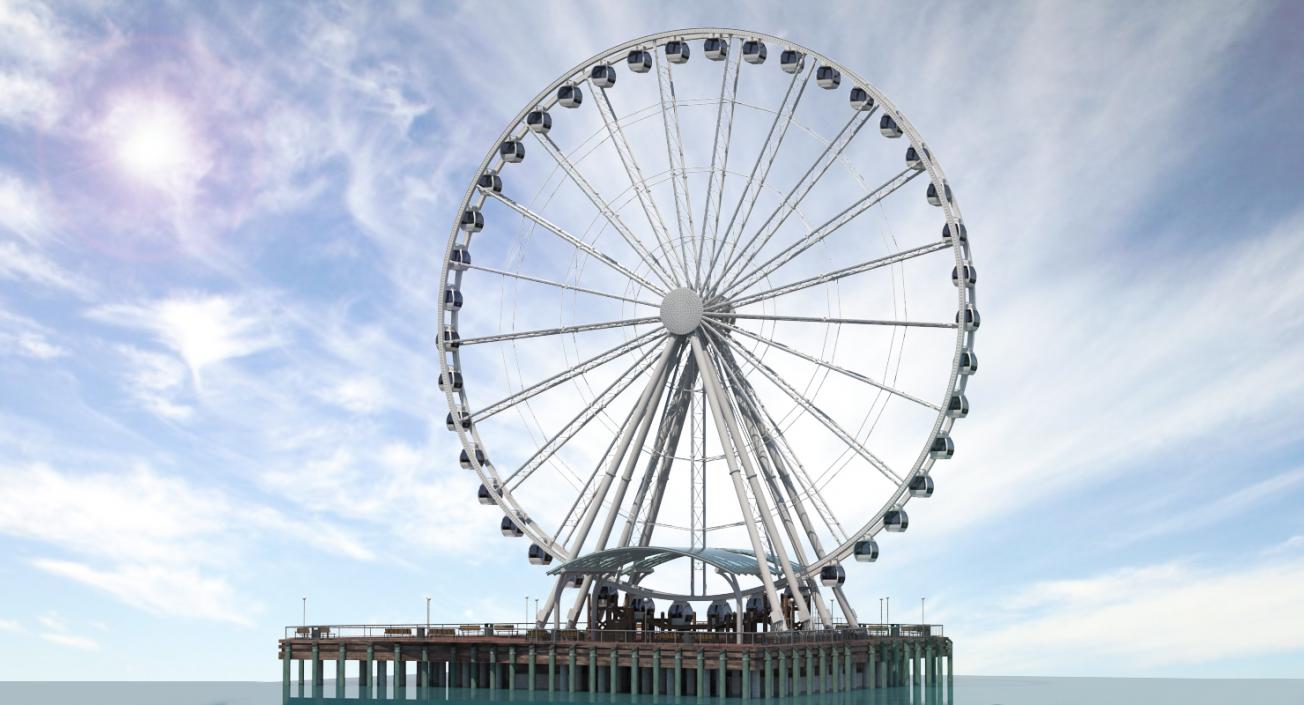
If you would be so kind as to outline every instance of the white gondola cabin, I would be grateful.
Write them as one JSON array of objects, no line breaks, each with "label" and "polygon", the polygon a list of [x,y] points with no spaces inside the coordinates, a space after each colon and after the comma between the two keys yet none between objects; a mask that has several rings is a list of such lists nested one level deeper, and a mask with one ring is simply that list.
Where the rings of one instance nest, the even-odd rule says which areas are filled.
[{"label": "white gondola cabin", "polygon": [[503,516],[500,522],[500,530],[503,536],[516,538],[524,535],[523,531],[510,516]]},{"label": "white gondola cabin", "polygon": [[976,307],[970,304],[965,306],[963,310],[956,313],[956,323],[962,328],[967,331],[972,331],[976,330],[980,327],[981,319]]},{"label": "white gondola cabin", "polygon": [[448,430],[452,431],[456,431],[459,427],[463,430],[469,430],[472,425],[470,413],[464,409],[459,408],[454,411],[450,411],[446,416],[446,425]]},{"label": "white gondola cabin", "polygon": [[859,111],[869,110],[873,108],[875,104],[873,97],[863,88],[859,87],[853,87],[850,93],[849,100],[852,108]]},{"label": "white gondola cabin", "polygon": [[526,115],[526,126],[533,132],[540,134],[547,134],[550,130],[552,126],[552,118],[549,112],[542,110],[533,110]]},{"label": "white gondola cabin", "polygon": [[944,240],[951,240],[953,230],[958,232],[960,241],[967,241],[967,228],[963,223],[959,223],[957,227],[953,229],[949,223],[943,225],[942,236]]},{"label": "white gondola cabin", "polygon": [[953,284],[957,287],[969,287],[975,285],[977,280],[976,269],[973,265],[967,264],[953,266],[952,277]]},{"label": "white gondola cabin", "polygon": [[614,68],[608,64],[601,64],[593,66],[590,72],[590,81],[595,85],[604,89],[612,87],[616,81],[616,73]]},{"label": "white gondola cabin", "polygon": [[528,550],[528,558],[530,563],[534,565],[547,565],[551,564],[553,557],[540,546],[532,542]]},{"label": "white gondola cabin", "polygon": [[646,73],[652,68],[653,62],[653,58],[650,52],[640,49],[629,51],[627,58],[627,64],[631,70],[637,73]]},{"label": "white gondola cabin", "polygon": [[707,609],[706,615],[707,623],[713,627],[720,627],[731,626],[735,620],[735,614],[733,608],[728,601],[722,599],[711,602]]},{"label": "white gondola cabin", "polygon": [[892,116],[886,114],[881,116],[879,124],[880,132],[884,137],[893,138],[898,138],[902,136],[903,132]]},{"label": "white gondola cabin", "polygon": [[904,532],[908,527],[909,519],[904,509],[896,508],[888,511],[884,515],[884,527],[886,531],[897,533]]},{"label": "white gondola cabin", "polygon": [[[936,207],[940,207],[942,202],[935,184],[930,183],[927,189],[926,195],[928,203]],[[949,184],[944,183],[943,190],[947,204],[952,201],[952,192]]]},{"label": "white gondola cabin", "polygon": [[756,40],[745,40],[742,45],[742,54],[743,60],[751,64],[760,64],[764,63],[767,57],[767,48],[763,41]]},{"label": "white gondola cabin", "polygon": [[946,409],[947,416],[953,418],[965,418],[969,412],[969,403],[965,395],[959,392],[953,392],[950,397]]},{"label": "white gondola cabin", "polygon": [[449,265],[452,270],[457,271],[464,271],[470,266],[472,262],[469,248],[465,245],[454,245],[450,252],[449,259]]},{"label": "white gondola cabin", "polygon": [[804,63],[804,55],[800,52],[786,48],[780,55],[780,65],[783,71],[790,74],[794,74],[800,70]]},{"label": "white gondola cabin", "polygon": [[505,141],[500,145],[499,154],[505,162],[512,163],[518,163],[522,161],[525,155],[525,149],[523,143],[518,140],[510,139]]},{"label": "white gondola cabin", "polygon": [[570,84],[566,84],[559,87],[557,95],[558,99],[558,103],[564,107],[572,109],[577,108],[582,104],[583,98],[583,94],[581,89],[578,85]]},{"label": "white gondola cabin", "polygon": [[921,498],[931,497],[934,490],[934,482],[930,475],[915,475],[911,480],[909,484],[909,492],[912,497]]},{"label": "white gondola cabin", "polygon": [[500,176],[497,172],[484,172],[478,179],[477,184],[479,188],[497,193],[501,193],[503,188],[503,182]]},{"label": "white gondola cabin", "polygon": [[729,43],[726,39],[720,38],[707,38],[704,42],[704,54],[709,60],[716,61],[720,61],[727,58],[729,47]]},{"label": "white gondola cabin", "polygon": [[942,433],[933,439],[929,449],[929,456],[935,460],[945,460],[954,457],[955,447],[954,442],[948,434]]},{"label": "white gondola cabin", "polygon": [[463,211],[462,215],[459,222],[459,227],[464,231],[470,233],[480,232],[483,228],[485,223],[483,212],[478,207],[469,207]]},{"label": "white gondola cabin", "polygon": [[978,366],[978,359],[975,352],[971,351],[963,351],[960,356],[960,361],[959,372],[963,375],[971,375],[977,372]]},{"label": "white gondola cabin", "polygon": [[690,603],[680,600],[672,603],[668,609],[666,615],[669,622],[672,627],[682,627],[691,625],[695,623],[695,614]]},{"label": "white gondola cabin", "polygon": [[685,63],[689,60],[690,54],[689,44],[685,41],[673,40],[665,44],[665,52],[667,60],[674,64],[681,64]]},{"label": "white gondola cabin", "polygon": [[816,81],[819,86],[827,90],[832,90],[839,87],[841,79],[840,71],[832,66],[825,65],[819,66],[816,70]]},{"label": "white gondola cabin", "polygon": [[463,388],[463,379],[461,371],[449,371],[451,372],[441,373],[438,384],[440,391],[461,391]]},{"label": "white gondola cabin", "polygon": [[[474,467],[470,455],[464,447],[459,453],[459,464],[464,469],[471,469]],[[475,465],[482,466],[487,465],[487,459],[484,451],[480,446],[476,445],[473,450],[474,450]]]},{"label": "white gondola cabin", "polygon": [[452,287],[447,287],[444,293],[444,309],[451,311],[459,310],[463,304],[463,296],[459,289]]},{"label": "white gondola cabin", "polygon": [[876,562],[879,556],[879,548],[877,542],[872,539],[866,539],[855,543],[853,549],[855,560],[861,562]]},{"label": "white gondola cabin", "polygon": [[843,585],[846,577],[845,570],[840,564],[832,564],[822,567],[820,573],[820,578],[821,584],[827,587],[835,587]]},{"label": "white gondola cabin", "polygon": [[454,327],[450,326],[446,326],[442,328],[440,339],[441,349],[446,350],[452,350],[460,347],[460,335]]}]

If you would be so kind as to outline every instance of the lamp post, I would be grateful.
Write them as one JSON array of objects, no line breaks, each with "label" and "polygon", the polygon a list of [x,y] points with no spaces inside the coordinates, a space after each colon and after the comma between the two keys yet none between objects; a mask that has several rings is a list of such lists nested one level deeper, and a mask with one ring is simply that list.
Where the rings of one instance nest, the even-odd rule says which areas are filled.
[{"label": "lamp post", "polygon": [[530,620],[530,609],[529,604],[530,598],[527,594],[524,599],[525,599],[525,603],[526,617],[525,623],[529,624]]},{"label": "lamp post", "polygon": [[921,625],[926,624],[925,615],[925,602],[926,598],[921,596]]},{"label": "lamp post", "polygon": [[880,625],[883,625],[885,623],[884,618],[884,613],[883,598],[881,597],[879,598],[880,604]]},{"label": "lamp post", "polygon": [[426,623],[427,633],[429,632],[430,622],[430,609],[431,599],[430,595],[425,597],[426,605]]},{"label": "lamp post", "polygon": [[307,596],[302,597],[303,611],[303,615],[302,622],[303,626],[307,626],[306,621],[306,608]]},{"label": "lamp post", "polygon": [[888,624],[890,624],[890,596],[885,598],[885,612]]}]

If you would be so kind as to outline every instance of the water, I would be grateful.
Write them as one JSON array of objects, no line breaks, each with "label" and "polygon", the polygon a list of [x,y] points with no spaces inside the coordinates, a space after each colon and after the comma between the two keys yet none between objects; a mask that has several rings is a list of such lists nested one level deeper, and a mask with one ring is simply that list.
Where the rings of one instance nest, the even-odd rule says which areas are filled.
[{"label": "water", "polygon": [[[834,693],[819,696],[747,701],[777,705],[1025,705],[1304,705],[1304,680],[1122,679],[1100,678],[971,677],[960,676],[955,679],[955,692],[949,699],[944,692],[928,691],[914,694],[905,689]],[[0,705],[283,705],[281,683],[138,683],[128,682],[40,683],[0,682]],[[654,703],[689,705],[700,703],[739,703],[744,701],[623,695],[555,694],[537,691],[532,699],[525,691],[474,691],[453,689],[428,702],[455,703],[523,703],[623,705]],[[291,703],[330,703],[337,698],[298,698],[295,684]],[[344,701],[359,702],[354,684],[349,682]],[[325,693],[334,694],[334,683],[327,680]],[[415,697],[409,688],[408,699]]]}]

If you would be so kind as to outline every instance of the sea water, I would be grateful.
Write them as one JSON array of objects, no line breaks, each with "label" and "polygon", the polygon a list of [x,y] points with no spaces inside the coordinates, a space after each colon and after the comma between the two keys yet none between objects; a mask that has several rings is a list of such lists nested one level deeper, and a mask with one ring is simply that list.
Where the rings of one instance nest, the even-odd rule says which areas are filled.
[{"label": "sea water", "polygon": [[[957,676],[953,694],[943,689],[924,688],[918,691],[901,688],[769,699],[755,698],[748,702],[786,705],[1304,705],[1304,679],[1259,680],[994,677]],[[57,683],[0,682],[0,705],[285,705],[281,683],[239,683],[79,682]],[[699,703],[737,703],[742,701],[665,696],[535,692],[438,689],[422,702],[459,703],[528,703],[614,705],[649,703],[692,705]],[[299,697],[297,682],[292,685],[289,703],[360,702],[355,682],[348,682],[344,699],[335,698],[335,684],[328,680],[323,688],[326,698]],[[404,691],[404,700],[417,701],[414,687]],[[395,700],[392,688],[383,700]]]}]

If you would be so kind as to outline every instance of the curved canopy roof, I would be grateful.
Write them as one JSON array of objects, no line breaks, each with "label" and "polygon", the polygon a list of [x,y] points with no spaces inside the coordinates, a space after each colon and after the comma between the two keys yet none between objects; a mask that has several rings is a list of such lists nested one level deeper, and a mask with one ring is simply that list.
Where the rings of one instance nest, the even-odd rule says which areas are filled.
[{"label": "curved canopy roof", "polygon": [[[713,547],[692,549],[688,548],[641,546],[633,546],[608,549],[584,555],[549,570],[549,575],[576,574],[649,573],[659,565],[680,558],[694,558],[729,574],[760,575],[755,554],[751,550]],[[774,556],[767,555],[767,563],[771,573],[778,575],[782,572]],[[794,572],[801,573],[801,567],[793,562],[792,567]]]}]

